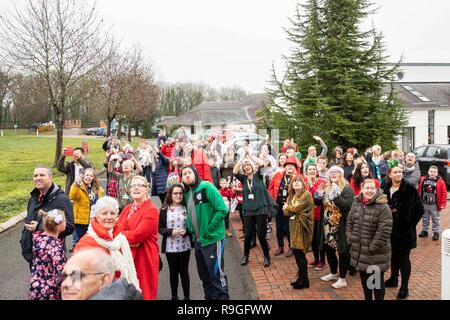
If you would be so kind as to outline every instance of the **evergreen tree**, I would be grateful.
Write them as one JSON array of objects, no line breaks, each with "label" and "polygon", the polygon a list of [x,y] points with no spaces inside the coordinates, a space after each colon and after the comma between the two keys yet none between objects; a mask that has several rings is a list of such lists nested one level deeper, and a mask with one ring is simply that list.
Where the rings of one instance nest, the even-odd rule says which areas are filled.
[{"label": "evergreen tree", "polygon": [[391,84],[397,72],[398,66],[387,68],[381,34],[373,27],[368,31],[360,31],[361,22],[371,14],[370,8],[371,4],[364,0],[308,0],[305,4],[297,6],[296,16],[290,20],[292,27],[287,30],[288,39],[295,44],[290,56],[286,57],[286,70],[282,80],[277,79],[274,69],[271,81],[273,89],[266,89],[273,102],[259,113],[266,120],[259,122],[260,127],[278,128],[282,139],[293,137],[298,144],[305,149],[311,144],[313,135],[319,135],[330,145],[363,148],[377,143],[386,148],[393,147],[396,136],[400,134],[406,122],[404,110],[395,98]]}]

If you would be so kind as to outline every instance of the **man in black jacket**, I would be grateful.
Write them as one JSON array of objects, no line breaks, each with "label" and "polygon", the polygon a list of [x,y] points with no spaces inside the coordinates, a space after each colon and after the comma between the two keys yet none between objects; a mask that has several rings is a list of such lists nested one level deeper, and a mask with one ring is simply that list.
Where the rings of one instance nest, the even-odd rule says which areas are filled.
[{"label": "man in black jacket", "polygon": [[59,209],[64,211],[66,220],[66,229],[59,236],[60,240],[73,233],[74,227],[74,223],[73,208],[72,204],[64,192],[60,187],[53,183],[52,178],[52,172],[50,168],[42,166],[39,166],[35,168],[33,176],[33,181],[35,188],[30,194],[31,196],[28,203],[27,212],[27,216],[25,219],[25,226],[22,232],[21,240],[20,240],[23,256],[31,265],[32,257],[32,233],[38,230],[43,231],[42,220],[38,215],[39,210],[50,211],[48,210]]},{"label": "man in black jacket", "polygon": [[86,160],[84,158],[84,150],[81,148],[75,148],[73,151],[73,161],[65,162],[66,157],[64,153],[65,153],[66,149],[64,147],[63,152],[57,164],[58,171],[67,175],[65,191],[67,195],[70,193],[70,189],[76,177],[80,175],[80,173],[84,172],[84,169],[91,168],[91,164]]}]

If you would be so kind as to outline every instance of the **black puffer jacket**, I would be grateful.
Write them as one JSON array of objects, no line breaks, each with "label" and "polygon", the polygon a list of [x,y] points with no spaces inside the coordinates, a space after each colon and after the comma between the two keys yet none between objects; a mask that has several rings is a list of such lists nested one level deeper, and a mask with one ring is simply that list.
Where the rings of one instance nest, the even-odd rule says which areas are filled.
[{"label": "black puffer jacket", "polygon": [[392,249],[397,250],[412,249],[417,246],[416,226],[421,219],[424,213],[424,208],[418,192],[415,188],[404,179],[402,179],[401,184],[397,192],[394,193],[392,199],[390,195],[390,189],[392,185],[392,182],[387,182],[383,189],[384,194],[386,194],[388,199],[388,203],[392,211],[393,223],[393,227],[391,237],[391,241]]},{"label": "black puffer jacket", "polygon": [[[38,215],[39,210],[50,211],[48,210],[59,209],[64,211],[66,220],[66,229],[59,236],[60,239],[65,239],[65,237],[73,233],[74,229],[74,220],[72,203],[62,189],[57,185],[53,184],[43,199],[41,203],[38,202],[38,195],[40,194],[39,190],[35,188],[30,194],[31,196],[28,203],[26,222],[37,221],[38,223],[37,230],[43,231],[42,220]],[[25,228],[23,228],[20,242],[23,256],[30,263],[32,259],[32,234]]]},{"label": "black puffer jacket", "polygon": [[390,237],[392,229],[392,214],[388,204],[387,196],[383,194],[382,190],[378,189],[376,194],[366,205],[362,201],[362,194],[356,197],[354,201],[347,220],[347,227],[346,232],[347,240],[350,250],[351,259],[350,264],[359,271],[367,272],[367,267],[377,265],[383,273],[388,270],[391,256],[391,250]]}]

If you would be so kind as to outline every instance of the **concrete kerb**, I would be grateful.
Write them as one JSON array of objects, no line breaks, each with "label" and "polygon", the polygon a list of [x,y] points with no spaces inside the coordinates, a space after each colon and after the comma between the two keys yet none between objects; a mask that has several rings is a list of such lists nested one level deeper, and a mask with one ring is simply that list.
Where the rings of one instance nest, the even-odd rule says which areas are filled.
[{"label": "concrete kerb", "polygon": [[[3,222],[0,226],[0,233],[2,233],[6,231],[15,226],[25,218],[27,214],[27,212],[25,211],[10,219],[4,223]],[[106,171],[106,169],[101,169],[96,172],[97,176],[104,174]]]},{"label": "concrete kerb", "polygon": [[27,214],[27,212],[23,212],[18,215],[10,219],[6,222],[1,224],[0,227],[0,233],[2,233],[7,230],[15,226],[25,218]]}]

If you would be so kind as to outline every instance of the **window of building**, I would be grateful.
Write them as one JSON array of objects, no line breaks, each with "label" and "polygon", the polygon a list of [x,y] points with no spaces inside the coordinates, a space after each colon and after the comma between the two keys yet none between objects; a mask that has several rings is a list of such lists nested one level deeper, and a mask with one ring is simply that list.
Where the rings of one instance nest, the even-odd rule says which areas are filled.
[{"label": "window of building", "polygon": [[415,147],[415,127],[405,127],[404,130],[404,132],[402,140],[402,148],[403,150],[408,152],[412,151]]},{"label": "window of building", "polygon": [[192,135],[195,134],[195,127],[193,124],[191,127],[191,133]]},{"label": "window of building", "polygon": [[435,115],[435,111],[433,110],[429,110],[428,113],[428,144],[433,144],[434,142],[434,133]]}]

